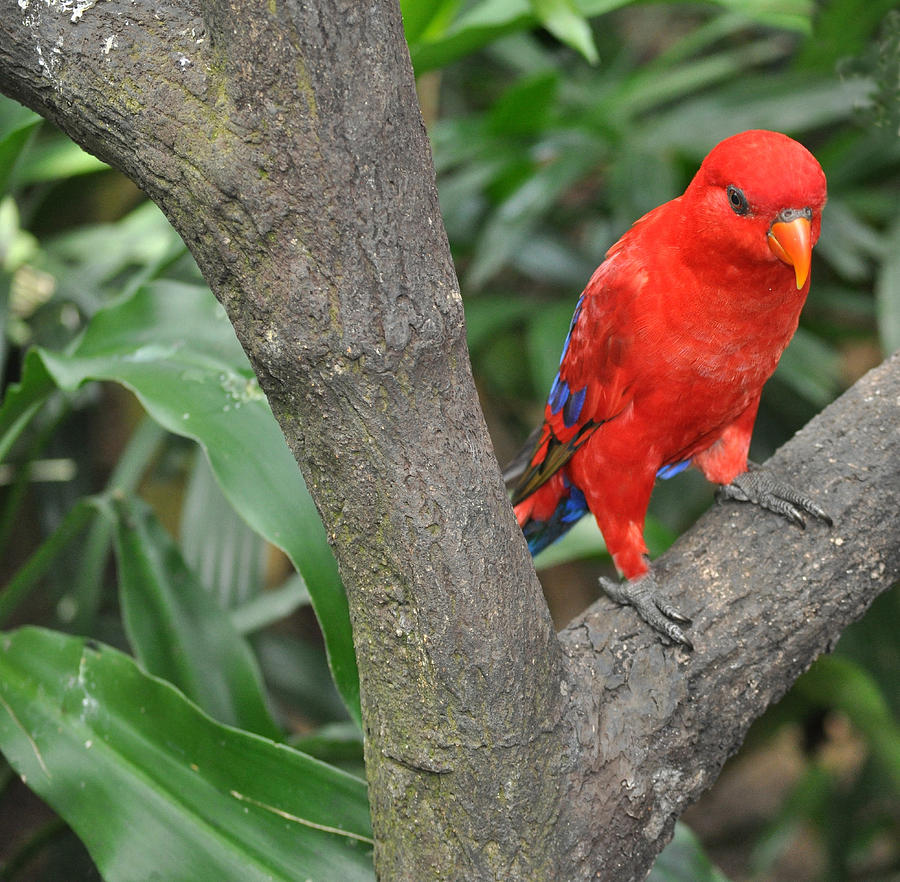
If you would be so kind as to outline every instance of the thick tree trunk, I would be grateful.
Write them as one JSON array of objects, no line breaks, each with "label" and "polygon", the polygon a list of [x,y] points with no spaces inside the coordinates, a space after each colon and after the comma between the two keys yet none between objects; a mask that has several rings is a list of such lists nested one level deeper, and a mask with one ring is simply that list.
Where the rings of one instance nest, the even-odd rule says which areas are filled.
[{"label": "thick tree trunk", "polygon": [[130,175],[163,208],[193,252],[214,292],[226,307],[326,523],[349,595],[360,671],[377,866],[382,879],[641,879],[669,836],[677,814],[709,784],[750,723],[900,572],[896,501],[900,365],[895,361],[869,377],[780,453],[774,466],[796,484],[815,488],[838,523],[832,531],[817,523],[803,533],[768,515],[731,504],[709,514],[663,561],[666,589],[694,618],[695,653],[663,647],[629,612],[600,601],[556,639],[524,542],[511,513],[470,377],[461,302],[439,213],[432,167],[396,2],[282,0],[262,5],[212,0],[69,2],[4,0],[0,8],[0,88],[57,122],[81,144]]}]

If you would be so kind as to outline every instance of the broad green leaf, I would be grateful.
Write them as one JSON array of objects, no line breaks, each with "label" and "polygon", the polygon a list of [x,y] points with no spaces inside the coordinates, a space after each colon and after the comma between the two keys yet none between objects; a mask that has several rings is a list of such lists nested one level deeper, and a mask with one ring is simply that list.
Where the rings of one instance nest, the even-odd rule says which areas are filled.
[{"label": "broad green leaf", "polygon": [[580,53],[588,61],[593,64],[598,63],[599,57],[590,28],[585,18],[578,10],[574,0],[531,0],[533,10],[541,24],[558,39]]},{"label": "broad green leaf", "polygon": [[[633,0],[487,0],[464,7],[463,13],[449,24],[446,7],[439,26],[425,27],[430,4],[407,0],[403,9],[416,7],[411,29],[410,46],[412,60],[417,74],[445,66],[512,33],[531,30],[541,25],[592,62],[597,58],[596,48],[586,19],[599,16],[628,5]],[[811,0],[787,0],[776,5],[769,0],[717,0],[718,5],[766,25],[809,34],[813,5]]]},{"label": "broad green leaf", "polygon": [[293,747],[303,752],[358,776],[365,777],[365,767],[363,751],[364,745],[361,731],[353,724],[346,722],[327,724],[311,735],[302,736],[291,741]]},{"label": "broad green leaf", "polygon": [[184,244],[156,205],[147,201],[115,223],[78,227],[54,238],[46,244],[35,263],[38,268],[51,274],[56,282],[55,297],[76,304],[83,314],[90,317],[100,308],[135,291],[142,284],[158,276],[162,268],[168,267],[187,251]]},{"label": "broad green leaf", "polygon": [[534,387],[548,394],[559,367],[563,344],[574,312],[576,297],[569,299],[552,302],[537,310],[532,311],[528,325],[526,339],[527,349]]},{"label": "broad green leaf", "polygon": [[111,494],[131,494],[135,493],[150,463],[159,452],[170,434],[145,415],[131,435],[108,479],[106,492],[98,506],[100,514],[94,521],[78,555],[77,568],[73,574],[71,586],[62,600],[70,604],[73,613],[69,629],[72,633],[94,633],[103,598],[103,574],[112,549],[115,523],[109,516],[109,507],[106,503]]},{"label": "broad green leaf", "polygon": [[859,283],[871,278],[871,261],[880,258],[885,249],[885,244],[880,234],[842,199],[832,197],[823,213],[821,237],[816,250],[845,280]]},{"label": "broad green leaf", "polygon": [[411,46],[411,55],[417,75],[446,65],[452,61],[477,50],[504,35],[518,30],[529,29],[535,26],[537,22],[528,0],[484,0],[470,7],[434,41],[422,41]]},{"label": "broad green leaf", "polygon": [[312,734],[292,739],[291,745],[309,755],[330,762],[341,760],[352,760],[362,764],[364,746],[362,736],[358,728],[349,723],[333,723],[322,727]]},{"label": "broad green leaf", "polygon": [[897,688],[897,672],[900,668],[900,643],[895,639],[900,627],[900,581],[894,587],[876,598],[866,616],[843,632],[835,654],[851,659],[871,676],[879,692],[887,703],[893,719],[900,722],[900,692]]},{"label": "broad green leaf", "polygon": [[287,553],[307,584],[323,632],[333,675],[354,719],[360,720],[358,682],[346,596],[318,514],[298,469],[222,309],[205,287],[157,281],[137,291],[133,296],[98,311],[75,348],[67,355],[34,348],[28,354],[21,384],[11,388],[0,412],[0,455],[5,451],[55,385],[71,392],[88,380],[106,380],[123,384],[135,393],[150,416],[169,431],[196,440],[203,448],[228,500],[255,530]]},{"label": "broad green leaf", "polygon": [[316,880],[372,880],[371,833],[364,782],[286,746],[213,722],[168,683],[143,673],[128,656],[86,640],[40,629],[28,628],[0,635],[0,749],[21,777],[70,824],[88,848],[106,882],[145,882],[149,880],[238,882]]},{"label": "broad green leaf", "polygon": [[599,104],[595,114],[623,113],[635,119],[657,107],[671,106],[672,102],[684,99],[716,84],[732,81],[751,69],[783,59],[786,54],[785,43],[774,34],[755,41],[743,42],[733,49],[711,52],[698,58],[689,58],[678,64],[656,64],[637,71],[611,95],[607,101]]},{"label": "broad green leaf", "polygon": [[4,623],[32,589],[39,579],[53,567],[69,545],[79,536],[94,513],[95,501],[90,499],[82,499],[71,508],[57,527],[43,542],[28,560],[0,590],[0,626]]},{"label": "broad green leaf", "polygon": [[[840,62],[864,52],[867,44],[889,10],[896,9],[896,0],[867,0],[867,3],[836,3],[816,4],[815,13],[815,37],[799,46],[794,63],[797,67],[817,70],[830,77]],[[783,8],[781,3],[772,3],[774,9]],[[801,0],[791,0],[795,3]]]},{"label": "broad green leaf", "polygon": [[124,624],[134,653],[148,672],[169,681],[211,716],[222,722],[278,740],[283,734],[269,715],[259,672],[249,646],[233,627],[228,612],[206,591],[186,565],[179,550],[147,505],[135,496],[115,501],[115,547],[119,576],[119,590]]}]

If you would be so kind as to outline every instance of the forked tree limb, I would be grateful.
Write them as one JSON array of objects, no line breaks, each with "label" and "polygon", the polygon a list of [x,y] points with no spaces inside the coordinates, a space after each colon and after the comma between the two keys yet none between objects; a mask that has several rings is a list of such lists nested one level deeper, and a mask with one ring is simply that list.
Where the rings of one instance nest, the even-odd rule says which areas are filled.
[{"label": "forked tree limb", "polygon": [[788,445],[770,465],[796,486],[813,489],[837,522],[831,531],[818,523],[801,532],[771,515],[730,504],[713,510],[659,562],[665,589],[693,617],[694,654],[662,646],[629,612],[602,600],[556,638],[524,542],[512,516],[470,374],[461,302],[437,202],[432,165],[395,0],[279,0],[264,5],[222,0],[3,0],[0,4],[0,88],[56,122],[80,143],[130,176],[159,204],[188,244],[212,289],[226,308],[322,515],[348,590],[360,671],[377,869],[382,879],[637,879],[644,876],[681,810],[710,782],[756,716],[898,575],[898,361],[869,376]]}]

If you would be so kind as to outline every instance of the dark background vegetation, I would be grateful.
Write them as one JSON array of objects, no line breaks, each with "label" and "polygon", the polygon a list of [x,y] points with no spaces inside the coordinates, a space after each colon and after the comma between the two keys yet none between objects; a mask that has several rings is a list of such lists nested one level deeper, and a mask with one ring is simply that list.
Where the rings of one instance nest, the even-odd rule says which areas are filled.
[{"label": "dark background vegetation", "polygon": [[[818,156],[829,180],[829,198],[801,327],[764,395],[752,453],[759,461],[900,343],[900,16],[886,0],[785,1],[779,4],[579,4],[591,17],[590,39],[575,26],[508,13],[503,3],[405,3],[406,25],[437,169],[442,208],[464,294],[471,355],[484,409],[501,463],[511,456],[539,418],[575,299],[607,248],[641,214],[682,191],[702,157],[717,140],[749,127],[774,128],[800,139]],[[362,775],[361,740],[334,689],[308,597],[285,556],[244,523],[220,491],[194,441],[157,429],[122,383],[90,383],[48,399],[0,466],[0,578],[17,592],[0,589],[0,627],[38,623],[128,649],[107,541],[59,543],[52,567],[26,584],[11,581],[81,497],[124,484],[138,491],[177,540],[188,565],[250,640],[278,723],[299,747]],[[683,819],[729,879],[884,880],[900,878],[900,691],[897,687],[900,594],[890,592],[753,727],[742,752],[728,764],[718,783]],[[162,217],[129,182],[5,99],[0,102],[0,187],[0,363],[4,390],[21,379],[27,347],[64,352],[102,310],[152,278],[203,285],[192,260]],[[0,879],[99,879],[77,839],[0,759]],[[596,578],[610,570],[596,526],[586,521],[537,561],[555,622],[561,627],[596,596]],[[713,495],[699,476],[689,473],[658,486],[647,535],[658,554],[705,509]],[[661,878],[701,878],[692,844],[681,834],[654,871]]]}]

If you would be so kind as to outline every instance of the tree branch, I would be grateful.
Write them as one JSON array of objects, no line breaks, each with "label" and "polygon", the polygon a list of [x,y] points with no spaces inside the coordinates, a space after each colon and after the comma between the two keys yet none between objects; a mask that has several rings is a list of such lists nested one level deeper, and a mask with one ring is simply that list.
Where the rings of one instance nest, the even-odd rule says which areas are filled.
[{"label": "tree branch", "polygon": [[794,486],[809,489],[835,520],[833,529],[812,520],[804,531],[754,506],[732,503],[715,506],[655,564],[664,590],[693,621],[694,652],[663,647],[633,613],[601,599],[560,635],[570,664],[571,683],[578,692],[571,736],[581,747],[566,786],[579,792],[571,828],[592,827],[603,835],[581,844],[580,869],[567,878],[640,879],[670,835],[677,816],[714,781],[724,761],[738,749],[751,722],[783,694],[820,654],[832,649],[844,628],[863,614],[878,594],[900,580],[900,514],[895,500],[900,476],[900,352],[857,383],[777,452],[764,466]]},{"label": "tree branch", "polygon": [[57,122],[77,141],[127,173],[162,207],[193,252],[216,296],[226,307],[325,521],[349,593],[360,670],[377,867],[382,879],[640,878],[668,836],[676,815],[714,776],[749,724],[898,572],[895,507],[885,504],[893,474],[884,439],[896,439],[896,366],[845,399],[780,454],[777,467],[820,490],[838,526],[791,530],[775,517],[728,505],[707,516],[662,562],[663,583],[683,609],[695,613],[695,654],[661,646],[628,612],[601,601],[556,640],[527,551],[511,513],[470,376],[460,299],[437,203],[433,170],[396,3],[329,0],[252,5],[237,0],[76,3],[71,0],[3,0],[0,18],[0,88]]}]

